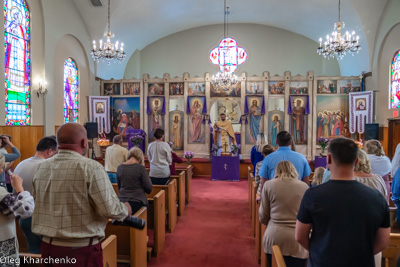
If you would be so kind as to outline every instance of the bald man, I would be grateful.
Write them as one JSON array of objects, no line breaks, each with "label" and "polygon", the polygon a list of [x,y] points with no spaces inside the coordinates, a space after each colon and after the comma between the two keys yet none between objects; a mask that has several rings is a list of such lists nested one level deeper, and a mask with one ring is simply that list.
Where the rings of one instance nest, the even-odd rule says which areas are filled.
[{"label": "bald man", "polygon": [[114,191],[107,175],[102,165],[95,161],[85,157],[88,147],[86,130],[82,125],[75,123],[68,123],[61,126],[57,132],[58,154],[51,158],[39,164],[36,170],[33,181],[33,194],[36,206],[32,218],[32,232],[43,237],[41,248],[42,258],[49,258],[70,259],[66,263],[72,263],[78,266],[103,266],[101,245],[100,241],[105,235],[104,231],[109,217],[121,221],[131,215],[131,210],[128,203],[121,203]]},{"label": "bald man", "polygon": [[118,166],[120,165],[127,160],[127,156],[128,150],[124,147],[122,147],[122,143],[123,139],[121,135],[116,135],[113,139],[113,145],[108,147],[107,148],[105,154],[105,169],[112,183],[117,183],[117,179],[116,174]]}]

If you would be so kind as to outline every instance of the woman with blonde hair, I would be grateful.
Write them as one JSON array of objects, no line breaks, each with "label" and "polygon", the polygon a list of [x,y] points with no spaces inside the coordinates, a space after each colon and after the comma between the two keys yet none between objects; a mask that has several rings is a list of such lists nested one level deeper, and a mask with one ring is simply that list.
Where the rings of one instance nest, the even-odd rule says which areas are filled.
[{"label": "woman with blonde hair", "polygon": [[282,254],[286,263],[286,266],[290,267],[305,266],[308,256],[308,251],[303,248],[295,239],[295,229],[297,214],[303,195],[308,188],[307,184],[299,180],[299,175],[291,162],[287,161],[281,161],[277,166],[275,170],[275,179],[269,180],[266,186],[262,187],[261,202],[259,210],[259,221],[268,226],[267,227],[263,237],[263,243],[264,251],[267,255],[269,266],[271,266],[272,245],[277,245],[281,248]]},{"label": "woman with blonde hair", "polygon": [[385,154],[382,146],[380,142],[377,140],[372,139],[372,140],[367,141],[364,146],[364,149],[368,155],[368,159],[370,160],[371,170],[372,174],[376,174],[381,176],[385,182],[387,193],[389,195],[390,195],[390,191],[389,174],[392,170],[392,166],[390,160]]},{"label": "woman with blonde hair", "polygon": [[127,161],[120,165],[117,169],[117,180],[119,191],[119,199],[124,202],[128,202],[130,204],[133,214],[137,211],[142,207],[148,205],[146,194],[151,193],[152,189],[152,183],[150,179],[144,166],[144,157],[143,153],[141,149],[137,147],[132,147],[127,154]]},{"label": "woman with blonde hair", "polygon": [[264,159],[264,156],[262,154],[263,149],[266,144],[266,142],[265,137],[263,133],[259,133],[257,136],[257,139],[256,144],[251,150],[251,160],[253,167],[253,175],[255,175],[256,164]]},{"label": "woman with blonde hair", "polygon": [[325,168],[323,167],[318,167],[314,170],[314,174],[312,184],[311,182],[312,187],[317,186],[321,184],[322,184],[323,174],[324,176]]}]

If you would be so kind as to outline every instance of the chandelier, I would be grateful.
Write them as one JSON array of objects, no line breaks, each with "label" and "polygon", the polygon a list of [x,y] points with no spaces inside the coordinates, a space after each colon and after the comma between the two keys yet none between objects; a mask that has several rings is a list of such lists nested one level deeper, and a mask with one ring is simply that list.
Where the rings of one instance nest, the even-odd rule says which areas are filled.
[{"label": "chandelier", "polygon": [[238,82],[238,77],[233,73],[237,68],[237,66],[245,62],[247,58],[247,53],[245,49],[241,47],[237,46],[237,42],[234,38],[228,37],[228,23],[229,7],[226,6],[226,0],[224,0],[224,38],[220,41],[219,46],[213,49],[210,53],[210,59],[213,64],[219,65],[219,72],[211,77],[211,85],[216,89],[230,87],[235,86]]},{"label": "chandelier", "polygon": [[93,40],[93,48],[91,51],[91,55],[94,61],[100,62],[98,61],[101,59],[106,60],[109,65],[113,59],[115,63],[117,61],[115,60],[123,61],[126,57],[126,55],[124,51],[124,45],[122,42],[119,48],[119,43],[117,40],[115,44],[111,42],[111,38],[114,38],[114,34],[111,32],[110,27],[110,0],[108,2],[108,30],[104,33],[104,37],[106,37],[106,43],[105,41],[104,43],[102,39],[99,40],[99,47],[97,50],[96,42],[97,41]]},{"label": "chandelier", "polygon": [[354,31],[350,34],[347,30],[345,34],[341,33],[345,26],[344,22],[340,22],[340,0],[339,0],[338,11],[338,22],[334,24],[334,30],[331,35],[332,36],[326,35],[326,41],[322,45],[322,38],[319,39],[319,46],[317,50],[317,54],[330,58],[337,57],[337,59],[342,59],[347,53],[351,53],[353,55],[361,50],[361,46],[359,44],[359,36],[356,36]]}]

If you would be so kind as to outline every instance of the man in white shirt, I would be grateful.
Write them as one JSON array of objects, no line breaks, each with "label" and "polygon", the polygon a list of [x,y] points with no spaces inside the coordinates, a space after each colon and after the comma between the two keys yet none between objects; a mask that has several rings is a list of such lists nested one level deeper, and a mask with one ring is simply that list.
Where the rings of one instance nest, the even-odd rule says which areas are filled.
[{"label": "man in white shirt", "polygon": [[[55,136],[49,136],[41,139],[38,143],[36,147],[36,152],[34,156],[30,158],[26,159],[19,163],[15,169],[14,173],[20,176],[23,180],[23,186],[24,190],[32,194],[32,183],[35,170],[39,163],[40,163],[56,154],[58,150]],[[31,228],[32,217],[27,218],[19,220],[19,224],[24,233],[26,239],[28,244],[28,249],[30,253],[39,254],[41,253],[41,237],[38,236],[32,233]]]},{"label": "man in white shirt", "polygon": [[120,165],[127,160],[127,155],[128,151],[126,148],[122,147],[122,143],[123,139],[121,135],[116,135],[113,139],[113,145],[107,148],[105,154],[105,169],[110,179],[111,183],[117,183],[117,179],[116,174],[118,166]]}]

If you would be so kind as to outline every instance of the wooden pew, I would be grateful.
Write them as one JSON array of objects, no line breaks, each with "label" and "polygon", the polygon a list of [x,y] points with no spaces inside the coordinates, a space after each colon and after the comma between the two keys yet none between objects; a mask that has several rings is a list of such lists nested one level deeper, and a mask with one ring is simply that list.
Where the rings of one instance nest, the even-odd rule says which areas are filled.
[{"label": "wooden pew", "polygon": [[252,195],[251,197],[252,189],[252,180],[250,176],[251,172],[252,171],[250,166],[248,166],[247,172],[248,188],[248,197],[250,212],[250,218],[251,216],[251,203]]},{"label": "wooden pew", "polygon": [[185,171],[185,191],[186,203],[189,204],[191,200],[191,186],[192,182],[193,170],[194,169],[193,165],[189,165],[185,167],[177,166],[176,165],[176,170]]},{"label": "wooden pew", "polygon": [[275,245],[273,245],[272,248],[272,264],[271,262],[272,267],[286,267],[286,265],[280,249],[279,246]]},{"label": "wooden pew", "polygon": [[[101,244],[103,253],[103,267],[117,267],[117,238],[114,234],[110,236],[101,242],[103,243]],[[19,255],[21,264],[20,266],[40,267],[44,267],[46,265],[42,264],[37,264],[33,263],[36,259],[40,259],[41,258],[41,254],[35,254],[20,252]],[[24,257],[33,260],[30,262],[24,263]]]},{"label": "wooden pew", "polygon": [[[166,185],[153,185],[153,189],[152,194],[154,193],[155,194],[162,190],[165,190],[166,207],[166,211],[168,218],[167,220],[168,224],[168,231],[172,233],[176,225],[177,219],[177,214],[176,199],[177,195],[176,190],[177,186],[176,185],[176,180],[170,180],[168,184]],[[146,196],[149,197],[149,195]]]},{"label": "wooden pew", "polygon": [[[105,230],[105,236],[108,237],[112,235],[117,236],[117,262],[130,263],[130,266],[137,267],[143,267],[147,266],[147,221],[145,227],[141,230],[126,226],[113,226],[110,219]],[[147,220],[147,208],[143,207],[132,216],[138,217],[142,219]]]},{"label": "wooden pew", "polygon": [[119,196],[119,192],[118,185],[117,183],[112,183],[112,185],[117,196]]},{"label": "wooden pew", "polygon": [[29,253],[28,246],[26,239],[22,230],[20,226],[19,225],[19,218],[16,218],[15,221],[16,226],[16,230],[17,238],[19,246],[19,252]]},{"label": "wooden pew", "polygon": [[[257,260],[260,265],[261,261],[261,252],[263,252],[264,251],[262,247],[261,225],[261,223],[259,219],[259,214],[260,200],[256,200],[256,206],[255,225],[255,238],[256,256]],[[255,196],[259,197],[260,195],[258,194]]]},{"label": "wooden pew", "polygon": [[396,261],[400,254],[400,234],[396,233],[390,233],[390,240],[388,248],[382,251],[382,255],[383,265],[381,266],[388,267],[396,267]]},{"label": "wooden pew", "polygon": [[182,171],[178,174],[180,175],[172,175],[170,176],[170,180],[176,180],[177,184],[177,191],[178,209],[178,215],[181,216],[182,216],[184,212],[186,199],[185,194],[185,171]]},{"label": "wooden pew", "polygon": [[[256,230],[256,206],[257,188],[258,188],[256,183],[254,180],[252,183],[252,199],[251,201],[252,205],[251,209],[252,215],[251,220],[252,218],[252,223],[253,235],[255,238]],[[251,175],[252,177],[252,174]]]},{"label": "wooden pew", "polygon": [[[261,267],[269,267],[267,262],[267,258],[265,252],[264,253],[264,248],[262,244],[262,241],[261,243]],[[264,234],[266,230],[266,225],[262,224],[261,225],[261,236],[264,236]]]},{"label": "wooden pew", "polygon": [[147,225],[148,229],[154,229],[154,246],[153,253],[156,258],[159,253],[163,250],[165,241],[165,225],[166,221],[165,212],[165,190],[161,190],[156,193],[152,193],[148,195],[148,203],[149,201],[148,214]]}]

